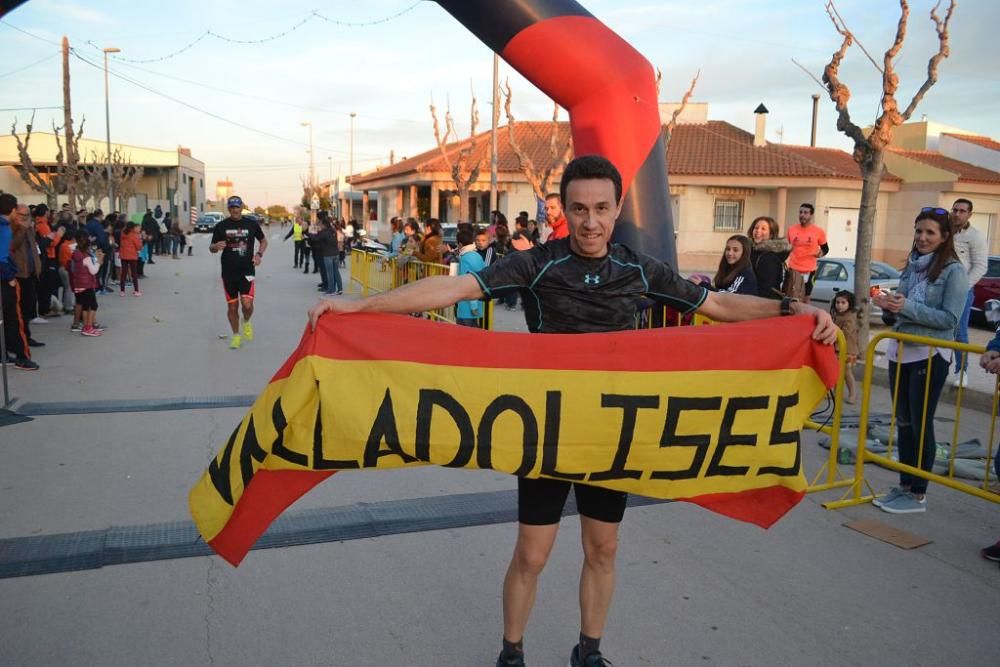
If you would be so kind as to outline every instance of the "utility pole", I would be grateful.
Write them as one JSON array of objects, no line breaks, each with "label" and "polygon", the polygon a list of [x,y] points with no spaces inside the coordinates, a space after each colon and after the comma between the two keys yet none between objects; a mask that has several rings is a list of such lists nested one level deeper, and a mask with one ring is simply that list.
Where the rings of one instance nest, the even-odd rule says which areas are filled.
[{"label": "utility pole", "polygon": [[491,149],[490,203],[490,222],[493,222],[492,216],[494,211],[498,210],[498,188],[497,183],[498,153],[497,138],[499,114],[499,83],[498,79],[499,61],[499,54],[493,53],[492,110]]},{"label": "utility pole", "polygon": [[[108,185],[108,211],[109,213],[115,209],[114,198],[114,186],[112,176],[112,169],[111,165],[112,157],[110,137],[109,85],[108,62],[108,54],[121,52],[118,48],[111,47],[103,49],[104,57],[104,72],[106,115],[106,148],[107,154],[106,169]],[[123,204],[123,209],[127,207]]]},{"label": "utility pole", "polygon": [[70,208],[75,212],[77,205],[76,189],[77,181],[77,158],[74,148],[70,88],[69,49],[69,42],[67,37],[63,35],[62,40],[63,95],[64,123],[66,160],[64,176],[66,185],[66,193],[70,204]]}]

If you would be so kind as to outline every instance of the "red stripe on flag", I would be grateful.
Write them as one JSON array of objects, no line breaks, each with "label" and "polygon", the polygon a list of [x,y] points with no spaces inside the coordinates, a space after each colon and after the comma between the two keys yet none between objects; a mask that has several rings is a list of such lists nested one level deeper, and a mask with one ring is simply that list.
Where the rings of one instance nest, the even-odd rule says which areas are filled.
[{"label": "red stripe on flag", "polygon": [[[399,361],[448,366],[506,369],[512,368],[636,372],[692,371],[763,371],[813,366],[827,387],[833,387],[840,372],[833,348],[810,339],[815,322],[807,315],[720,325],[655,329],[597,334],[536,334],[492,332],[403,316],[362,313],[345,315],[328,315],[321,318],[315,336],[307,329],[294,354],[275,375],[273,380],[285,378],[300,358],[311,355],[340,360],[377,361]],[[432,338],[434,345],[422,344]]]},{"label": "red stripe on flag", "polygon": [[767,529],[799,503],[805,494],[782,486],[771,486],[742,492],[710,494],[688,498],[679,498],[675,500],[692,503],[714,512],[739,520],[754,524]]},{"label": "red stripe on flag", "polygon": [[234,566],[238,566],[248,552],[267,528],[283,511],[315,486],[329,478],[337,471],[295,471],[287,470],[273,471],[260,469],[256,472],[236,505],[223,530],[208,543],[217,553]]},{"label": "red stripe on flag", "polygon": [[[336,471],[280,471],[258,470],[239,500],[224,528],[209,544],[221,557],[234,566],[238,566],[259,538],[281,513],[312,488],[329,478]],[[804,492],[796,492],[785,487],[773,486],[764,488],[732,493],[711,494],[676,500],[692,503],[719,514],[767,528],[771,526],[795,506],[805,496]]]}]

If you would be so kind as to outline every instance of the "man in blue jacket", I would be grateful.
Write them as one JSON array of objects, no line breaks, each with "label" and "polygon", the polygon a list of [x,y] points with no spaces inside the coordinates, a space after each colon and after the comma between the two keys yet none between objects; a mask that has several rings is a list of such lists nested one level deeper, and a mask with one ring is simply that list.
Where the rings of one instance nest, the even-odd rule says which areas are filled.
[{"label": "man in blue jacket", "polygon": [[30,359],[30,350],[20,306],[20,291],[16,276],[16,269],[10,255],[10,247],[12,235],[11,223],[17,214],[17,199],[12,195],[5,193],[0,195],[0,302],[2,302],[2,313],[5,354],[14,357],[15,367],[21,370],[39,370],[39,365]]}]

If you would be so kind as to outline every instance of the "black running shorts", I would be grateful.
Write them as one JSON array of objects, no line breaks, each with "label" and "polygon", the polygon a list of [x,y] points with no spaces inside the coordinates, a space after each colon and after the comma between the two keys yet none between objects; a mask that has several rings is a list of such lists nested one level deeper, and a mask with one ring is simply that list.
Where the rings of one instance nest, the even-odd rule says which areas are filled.
[{"label": "black running shorts", "polygon": [[247,299],[254,299],[254,275],[249,276],[241,274],[223,274],[222,279],[224,289],[227,303],[232,303],[237,302],[240,296]]},{"label": "black running shorts", "polygon": [[560,480],[518,478],[518,508],[519,522],[529,525],[551,525],[559,523],[570,488],[573,487],[579,515],[609,523],[620,523],[624,514],[628,493]]},{"label": "black running shorts", "polygon": [[98,310],[98,303],[95,291],[94,289],[87,289],[80,292],[75,292],[75,303],[80,306],[81,311],[94,311]]}]

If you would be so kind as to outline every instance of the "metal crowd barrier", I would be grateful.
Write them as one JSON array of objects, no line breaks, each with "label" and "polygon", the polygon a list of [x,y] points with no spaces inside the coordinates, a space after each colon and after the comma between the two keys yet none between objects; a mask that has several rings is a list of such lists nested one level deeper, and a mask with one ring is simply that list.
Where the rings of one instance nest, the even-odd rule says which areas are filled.
[{"label": "metal crowd barrier", "polygon": [[[422,262],[411,257],[390,257],[352,248],[350,272],[351,287],[357,286],[363,297],[375,293],[382,293],[408,283],[432,276],[449,275],[449,266]],[[451,323],[456,323],[456,306],[449,307],[423,313],[427,318]],[[485,315],[482,319],[482,328],[491,330],[493,323],[493,300],[484,300]]]},{"label": "metal crowd barrier", "polygon": [[[1000,495],[989,491],[990,471],[993,467],[992,455],[998,408],[997,400],[998,392],[994,389],[989,436],[985,449],[981,484],[971,480],[961,481],[956,476],[956,458],[964,389],[961,385],[957,390],[950,451],[948,457],[948,472],[944,475],[926,471],[919,467],[923,460],[924,427],[926,420],[922,418],[917,446],[918,467],[903,464],[892,459],[893,446],[896,435],[895,403],[899,395],[900,368],[890,380],[894,384],[892,412],[886,454],[868,452],[867,442],[869,425],[872,381],[875,370],[874,362],[876,346],[883,339],[900,341],[899,356],[907,344],[930,346],[960,352],[983,354],[984,346],[935,339],[891,332],[877,334],[871,341],[866,351],[864,375],[862,387],[858,445],[853,481],[847,495],[841,500],[823,504],[830,510],[869,502],[875,495],[863,495],[863,485],[872,491],[864,477],[864,463],[873,463],[892,470],[903,472],[996,503],[1000,503]],[[925,376],[923,415],[926,414],[931,375],[930,370],[931,356],[927,362],[928,371]],[[835,445],[830,447],[832,454],[836,449]]]}]

